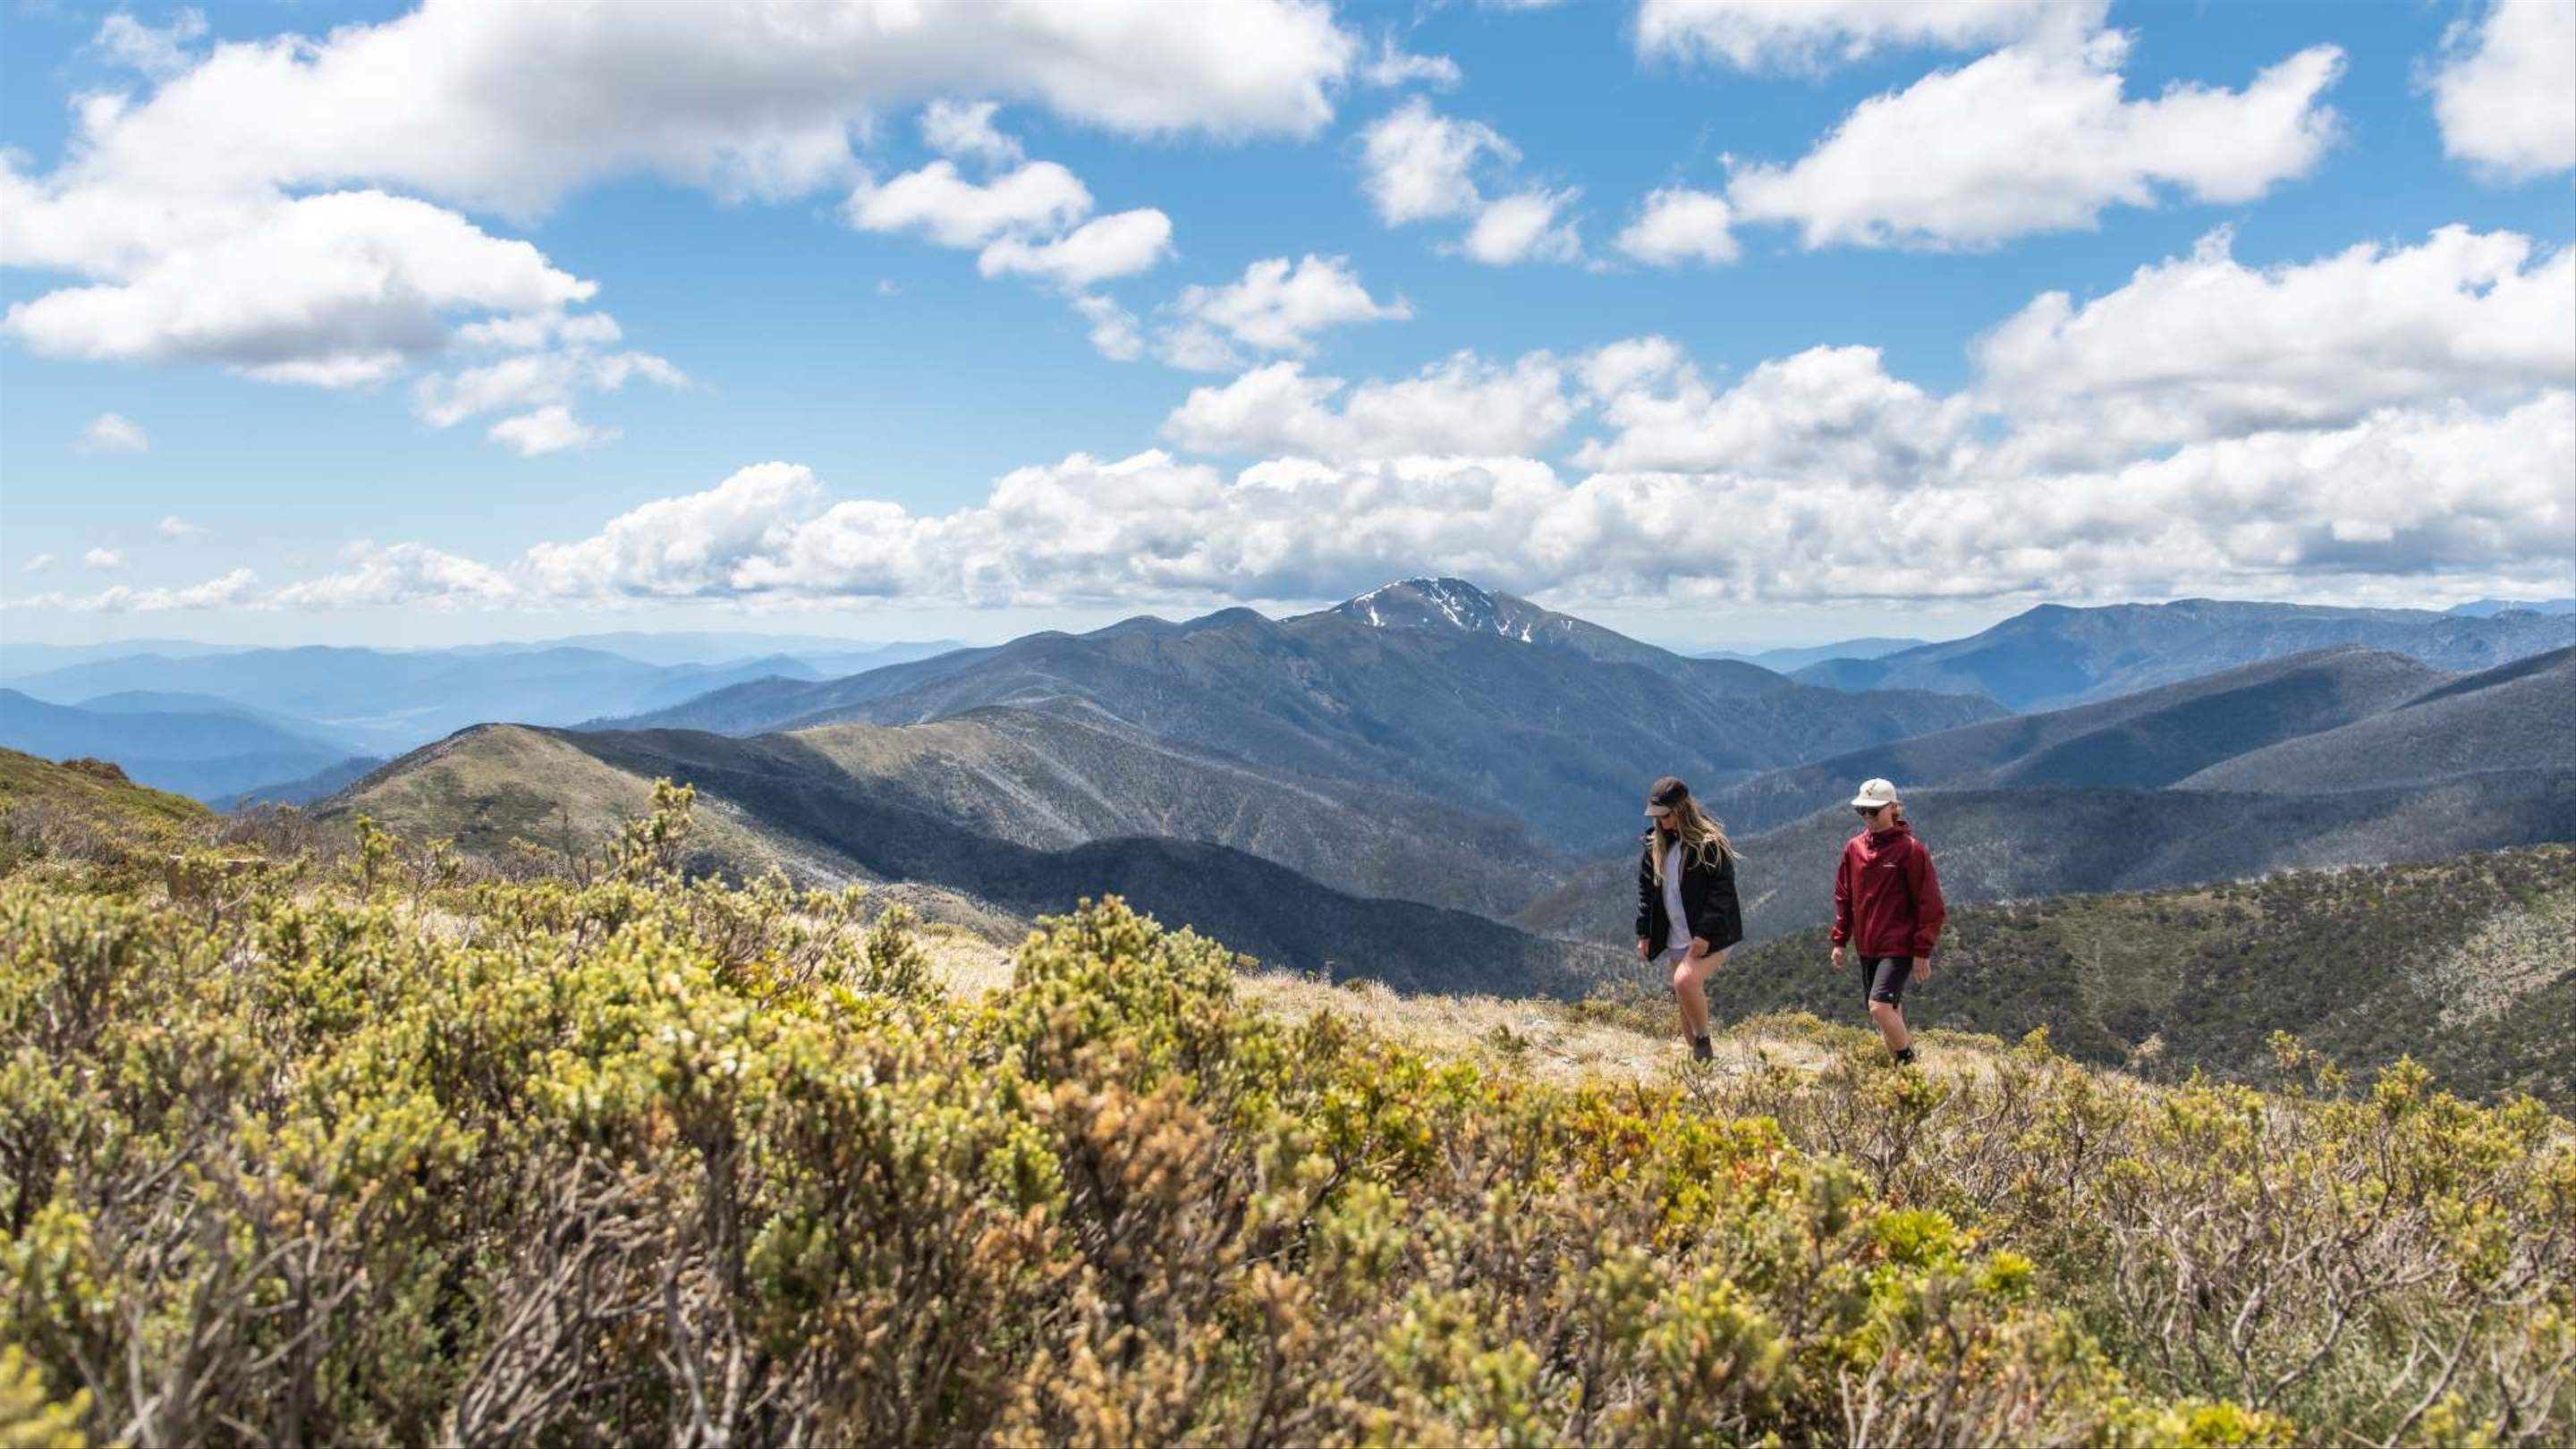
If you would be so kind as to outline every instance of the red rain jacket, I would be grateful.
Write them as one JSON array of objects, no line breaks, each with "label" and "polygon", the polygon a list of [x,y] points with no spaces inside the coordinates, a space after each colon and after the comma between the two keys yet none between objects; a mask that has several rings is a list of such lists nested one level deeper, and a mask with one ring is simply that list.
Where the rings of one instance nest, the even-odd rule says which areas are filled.
[{"label": "red rain jacket", "polygon": [[1912,834],[1909,823],[1901,821],[1890,829],[1859,833],[1848,842],[1837,870],[1834,893],[1836,919],[1831,932],[1832,945],[1854,942],[1860,955],[1929,957],[1947,915],[1929,850]]}]

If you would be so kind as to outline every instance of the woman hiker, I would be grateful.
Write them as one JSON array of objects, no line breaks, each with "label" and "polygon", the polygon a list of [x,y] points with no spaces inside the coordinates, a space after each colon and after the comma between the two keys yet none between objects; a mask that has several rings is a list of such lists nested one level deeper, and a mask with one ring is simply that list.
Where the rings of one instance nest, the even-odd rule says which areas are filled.
[{"label": "woman hiker", "polygon": [[1642,960],[1654,961],[1659,953],[1671,969],[1671,981],[1693,1057],[1704,1062],[1712,1057],[1704,979],[1743,936],[1734,872],[1737,854],[1720,824],[1700,809],[1683,781],[1667,775],[1650,786],[1645,813],[1654,822],[1645,833],[1638,875],[1637,950]]},{"label": "woman hiker", "polygon": [[1931,953],[1947,914],[1928,847],[1913,835],[1894,785],[1876,777],[1863,783],[1851,804],[1866,828],[1847,842],[1838,867],[1834,886],[1835,922],[1830,933],[1832,965],[1838,970],[1844,965],[1846,942],[1857,951],[1868,1009],[1896,1063],[1912,1064],[1917,1056],[1903,1016],[1902,996],[1907,979],[1929,981]]}]

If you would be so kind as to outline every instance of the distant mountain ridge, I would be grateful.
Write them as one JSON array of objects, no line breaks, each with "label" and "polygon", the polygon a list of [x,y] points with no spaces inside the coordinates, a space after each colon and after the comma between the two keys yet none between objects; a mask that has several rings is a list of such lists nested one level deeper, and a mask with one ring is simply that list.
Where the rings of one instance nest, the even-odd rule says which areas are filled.
[{"label": "distant mountain ridge", "polygon": [[1704,651],[1695,657],[1736,660],[1784,673],[1834,659],[1872,660],[1905,650],[1924,646],[1931,641],[1915,638],[1866,637],[1819,645],[1768,649],[1748,654],[1729,650]]},{"label": "distant mountain ridge", "polygon": [[[2037,788],[1909,791],[1908,813],[1934,854],[1946,898],[1963,903],[2156,888],[2259,877],[2283,870],[2361,866],[2576,840],[2576,768],[2499,771],[2321,795],[2255,794],[2186,790]],[[1749,941],[1759,943],[1831,921],[1833,865],[1855,829],[1850,812],[1838,806],[1739,841],[1747,860],[1738,870]],[[1635,856],[1602,857],[1510,920],[1522,929],[1581,942],[1618,941],[1631,929]]]},{"label": "distant mountain ridge", "polygon": [[2548,770],[2576,764],[2576,646],[2447,682],[2395,708],[2369,715],[2336,728],[2289,739],[2211,765],[2177,782],[2184,789],[2323,793],[2350,787],[2350,782],[2432,778],[2499,770]]},{"label": "distant mountain ridge", "polygon": [[1021,918],[1067,911],[1081,898],[1117,893],[1170,926],[1193,926],[1277,967],[1370,976],[1400,989],[1580,997],[1617,965],[1616,952],[1539,939],[1476,914],[1334,891],[1280,865],[1223,846],[1159,838],[1105,838],[1062,850],[1040,849],[905,803],[872,782],[831,770],[802,736],[736,740],[710,735],[606,734],[489,725],[461,733],[374,772],[319,808],[325,819],[365,812],[414,837],[453,836],[467,849],[499,855],[512,839],[589,844],[622,813],[638,813],[656,776],[684,778],[701,792],[692,868],[750,877],[774,866],[810,883],[885,881],[937,885]]},{"label": "distant mountain ridge", "polygon": [[123,708],[103,710],[49,704],[12,689],[0,688],[0,745],[48,760],[88,757],[111,760],[140,784],[205,800],[276,780],[311,774],[346,757],[346,750],[336,743],[297,734],[248,713]]},{"label": "distant mountain ridge", "polygon": [[691,731],[593,732],[677,779],[757,755],[768,769],[803,771],[836,788],[860,791],[1022,845],[1060,851],[1103,839],[1146,836],[1223,845],[1274,861],[1342,892],[1504,915],[1551,882],[1564,859],[1510,819],[1482,815],[1384,783],[1370,785],[1265,767],[1181,740],[1153,737],[1104,714],[1071,708],[1048,711],[988,707],[917,725],[840,724],[741,738]]},{"label": "distant mountain ridge", "polygon": [[1418,580],[1390,586],[1331,609],[1278,621],[1242,608],[1179,623],[1140,617],[1080,637],[1053,632],[811,686],[765,680],[666,711],[589,727],[704,729],[746,735],[840,723],[923,724],[990,707],[1110,718],[1147,735],[1211,749],[1271,772],[1407,791],[1471,814],[1516,817],[1555,849],[1586,849],[1626,831],[1637,793],[1655,776],[1676,769],[1718,781],[1809,755],[2000,715],[1992,703],[1918,693],[1849,694],[1806,687],[1741,662],[1693,660],[1456,580]]},{"label": "distant mountain ridge", "polygon": [[[2347,648],[2277,660],[2111,702],[1981,724],[1761,776],[1713,794],[1709,803],[1744,842],[1747,921],[1757,938],[1814,925],[1829,914],[1831,865],[1855,827],[1844,801],[1862,777],[1896,779],[1954,897],[1965,900],[2148,888],[2253,876],[2293,867],[2370,864],[2576,839],[2576,650],[2555,651],[2474,675],[2451,677],[2401,657]],[[1604,854],[1512,920],[1529,929],[1593,941],[1625,929],[1632,856]]]},{"label": "distant mountain ridge", "polygon": [[2327,647],[2354,645],[2401,654],[2445,670],[2473,672],[2576,642],[2576,617],[2519,611],[2480,617],[2411,610],[2342,609],[2283,604],[2187,600],[2164,604],[2083,608],[2042,605],[1968,638],[1923,646],[1872,660],[1835,660],[1794,671],[1792,678],[1836,688],[1911,688],[1982,695],[2021,713],[2102,700],[2255,662]]},{"label": "distant mountain ridge", "polygon": [[232,793],[208,798],[205,803],[221,814],[267,805],[304,807],[328,798],[386,763],[381,757],[353,756],[301,777],[271,782]]},{"label": "distant mountain ridge", "polygon": [[93,660],[13,680],[10,687],[40,700],[58,704],[134,691],[190,694],[311,722],[343,746],[338,755],[369,752],[393,754],[475,723],[503,720],[567,724],[603,710],[655,710],[742,681],[784,676],[822,677],[799,659],[783,655],[713,664],[651,665],[595,649],[549,648],[472,653],[398,651],[314,646],[175,657],[144,655]]},{"label": "distant mountain ridge", "polygon": [[2170,785],[2243,754],[2341,726],[2396,707],[2457,678],[2401,655],[2348,646],[2273,659],[2092,704],[1990,721],[1869,747],[1757,776],[1707,793],[1712,809],[1734,829],[1766,830],[1843,798],[1861,779],[1887,777],[1906,789],[2032,785],[2152,788]]},{"label": "distant mountain ridge", "polygon": [[2576,596],[2551,599],[2531,600],[2483,599],[2454,606],[2446,612],[2455,615],[2478,617],[2491,617],[2508,612],[2525,611],[2548,615],[2563,615],[2576,614]]}]

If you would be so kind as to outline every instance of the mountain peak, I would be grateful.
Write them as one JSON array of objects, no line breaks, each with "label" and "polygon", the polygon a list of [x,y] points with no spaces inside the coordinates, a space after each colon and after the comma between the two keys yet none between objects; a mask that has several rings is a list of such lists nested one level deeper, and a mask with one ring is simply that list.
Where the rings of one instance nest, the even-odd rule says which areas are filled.
[{"label": "mountain peak", "polygon": [[1419,577],[1389,583],[1341,604],[1334,612],[1378,628],[1417,630],[1450,630],[1476,634],[1491,633],[1531,643],[1536,632],[1545,629],[1556,617],[1524,600],[1487,591],[1464,579]]}]

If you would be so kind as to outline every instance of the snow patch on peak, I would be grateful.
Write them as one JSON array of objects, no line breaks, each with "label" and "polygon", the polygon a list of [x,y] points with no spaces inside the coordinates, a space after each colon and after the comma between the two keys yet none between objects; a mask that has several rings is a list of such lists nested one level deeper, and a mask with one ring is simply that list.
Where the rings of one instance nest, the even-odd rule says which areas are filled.
[{"label": "snow patch on peak", "polygon": [[1420,577],[1402,580],[1378,587],[1345,603],[1336,611],[1377,628],[1423,630],[1439,629],[1478,634],[1492,634],[1522,642],[1537,642],[1540,632],[1549,628],[1553,617],[1535,606],[1506,595],[1495,595],[1464,579]]}]

